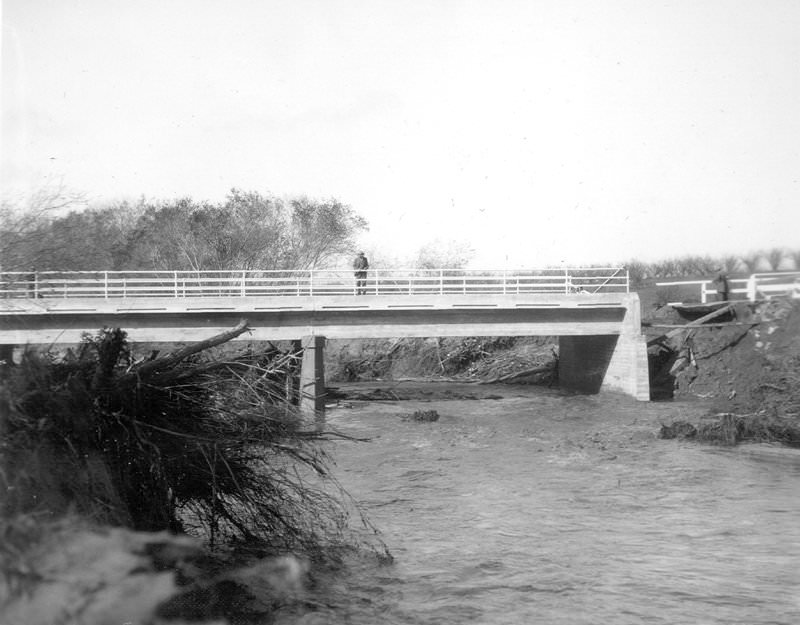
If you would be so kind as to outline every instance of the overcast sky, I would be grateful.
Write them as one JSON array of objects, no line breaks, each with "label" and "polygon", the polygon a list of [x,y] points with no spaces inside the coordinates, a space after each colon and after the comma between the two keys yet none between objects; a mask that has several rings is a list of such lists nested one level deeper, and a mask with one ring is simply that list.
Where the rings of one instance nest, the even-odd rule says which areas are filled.
[{"label": "overcast sky", "polygon": [[800,247],[800,3],[795,0],[573,0],[154,0],[4,0],[2,4],[2,183],[5,194],[59,181],[100,203],[125,198],[167,199],[182,196],[219,201],[232,186],[274,194],[339,198],[367,218],[371,227],[364,248],[401,256],[434,239],[467,241],[477,250],[473,265],[488,268],[654,259],[689,254],[727,254],[779,246]]}]

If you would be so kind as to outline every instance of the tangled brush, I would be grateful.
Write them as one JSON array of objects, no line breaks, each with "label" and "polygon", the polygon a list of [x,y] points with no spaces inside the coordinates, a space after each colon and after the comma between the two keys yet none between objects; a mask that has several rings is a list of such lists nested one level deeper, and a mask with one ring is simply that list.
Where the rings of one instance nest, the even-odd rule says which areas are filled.
[{"label": "tangled brush", "polygon": [[201,536],[212,544],[247,544],[268,553],[292,551],[314,558],[335,544],[352,544],[350,520],[354,514],[368,527],[366,521],[329,471],[329,461],[318,440],[331,435],[309,428],[293,403],[295,377],[300,361],[296,353],[270,349],[218,361],[203,356],[205,351],[248,330],[244,321],[230,331],[163,357],[131,364],[125,333],[118,329],[104,330],[94,337],[86,337],[79,355],[67,361],[26,353],[20,365],[7,372],[0,393],[0,485],[5,489],[0,515],[7,520],[22,514],[53,518],[71,512],[100,523],[151,531],[168,529]]}]

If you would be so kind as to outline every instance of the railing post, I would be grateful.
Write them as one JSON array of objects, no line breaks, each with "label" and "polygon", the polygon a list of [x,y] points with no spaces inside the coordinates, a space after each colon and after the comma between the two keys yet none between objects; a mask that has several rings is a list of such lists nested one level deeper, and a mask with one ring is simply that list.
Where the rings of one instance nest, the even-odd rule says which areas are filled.
[{"label": "railing post", "polygon": [[565,294],[569,294],[570,290],[570,280],[569,271],[566,267],[564,270],[565,288]]},{"label": "railing post", "polygon": [[374,273],[375,289],[375,294],[378,295],[380,294],[379,281],[380,281],[379,276],[379,271],[375,269]]},{"label": "railing post", "polygon": [[754,302],[756,299],[756,277],[754,273],[748,278],[747,287],[747,294],[749,301]]},{"label": "railing post", "polygon": [[34,272],[34,286],[33,284],[34,299],[38,299],[39,297],[39,287],[38,272]]},{"label": "railing post", "polygon": [[104,271],[104,299],[108,299],[108,271]]},{"label": "railing post", "polygon": [[309,269],[309,295],[312,296],[314,295],[314,289],[313,285],[314,273],[313,269]]},{"label": "railing post", "polygon": [[177,271],[174,271],[173,274],[174,292],[174,296],[176,299],[179,297],[178,282],[178,275]]},{"label": "railing post", "polygon": [[507,271],[505,268],[503,271],[503,294],[506,295],[507,291]]},{"label": "railing post", "polygon": [[246,270],[242,271],[241,294],[241,298],[246,296]]},{"label": "railing post", "polygon": [[126,277],[124,277],[122,278],[123,286],[123,297],[127,297],[127,281]]},{"label": "railing post", "polygon": [[701,283],[701,303],[707,303],[707,290],[706,283],[705,281]]},{"label": "railing post", "polygon": [[443,295],[443,269],[440,269],[439,272],[440,293],[440,295]]}]

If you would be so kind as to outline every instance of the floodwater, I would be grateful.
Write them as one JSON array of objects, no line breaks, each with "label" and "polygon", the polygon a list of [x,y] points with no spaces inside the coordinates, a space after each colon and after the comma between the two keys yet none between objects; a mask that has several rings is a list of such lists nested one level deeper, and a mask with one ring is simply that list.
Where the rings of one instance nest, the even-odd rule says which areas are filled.
[{"label": "floodwater", "polygon": [[[548,624],[704,623],[723,624],[800,623],[800,451],[765,445],[744,445],[731,449],[655,438],[659,422],[705,413],[704,405],[683,403],[643,403],[617,396],[564,396],[547,389],[496,387],[500,399],[375,402],[356,402],[329,411],[329,426],[349,435],[373,439],[368,443],[340,441],[330,444],[341,483],[362,505],[395,558],[389,565],[366,557],[316,585],[311,598],[318,607],[304,614],[283,614],[279,623]],[[434,408],[442,416],[433,423],[403,420],[401,415]]]}]

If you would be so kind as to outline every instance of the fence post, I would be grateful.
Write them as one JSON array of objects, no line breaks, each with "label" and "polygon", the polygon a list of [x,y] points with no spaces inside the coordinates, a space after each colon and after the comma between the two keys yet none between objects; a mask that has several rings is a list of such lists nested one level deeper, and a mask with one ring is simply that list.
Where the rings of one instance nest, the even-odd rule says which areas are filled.
[{"label": "fence post", "polygon": [[701,303],[707,303],[707,284],[705,281],[701,283]]}]

